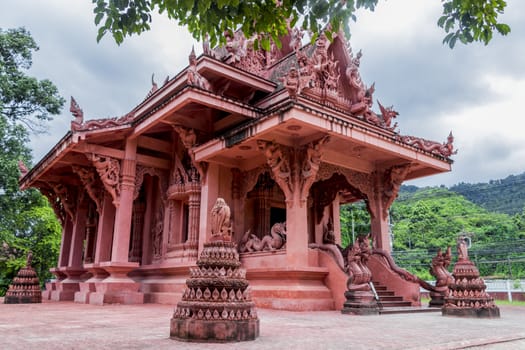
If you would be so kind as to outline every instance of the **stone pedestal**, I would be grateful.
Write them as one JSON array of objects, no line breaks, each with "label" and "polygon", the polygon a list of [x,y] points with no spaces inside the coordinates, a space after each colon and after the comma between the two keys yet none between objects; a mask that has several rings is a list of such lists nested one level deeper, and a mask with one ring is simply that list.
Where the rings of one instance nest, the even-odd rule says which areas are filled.
[{"label": "stone pedestal", "polygon": [[367,315],[379,315],[379,307],[377,302],[374,297],[373,293],[370,291],[346,291],[345,294],[346,300],[341,311],[344,314]]},{"label": "stone pedestal", "polygon": [[245,270],[241,269],[236,244],[231,242],[217,241],[204,244],[204,248],[197,263],[198,267],[190,269],[190,278],[186,281],[187,288],[184,293],[182,299],[178,304],[170,323],[170,337],[173,339],[192,342],[231,342],[253,340],[259,336],[259,320],[257,316],[255,306],[248,292],[248,282],[245,277]]},{"label": "stone pedestal", "polygon": [[74,299],[75,293],[79,291],[79,283],[82,282],[82,277],[86,272],[83,268],[67,267],[61,267],[55,272],[60,274],[62,276],[66,276],[66,278],[62,280],[55,283],[55,289],[51,293],[50,300],[57,301],[73,301]]},{"label": "stone pedestal", "polygon": [[109,276],[107,272],[97,264],[85,264],[84,267],[90,274],[91,272],[92,277],[84,282],[79,282],[79,291],[75,292],[74,299],[75,302],[88,304],[90,299],[89,298],[92,293],[96,292],[96,287],[94,283],[101,282]]},{"label": "stone pedestal", "polygon": [[430,297],[431,299],[429,303],[429,307],[433,307],[440,308],[444,305],[445,301],[445,292],[441,293],[437,292],[430,292]]},{"label": "stone pedestal", "polygon": [[75,293],[79,291],[79,282],[56,282],[55,289],[51,291],[50,300],[55,301],[73,301]]},{"label": "stone pedestal", "polygon": [[58,267],[57,267],[49,269],[49,271],[56,277],[55,279],[45,283],[45,291],[42,292],[42,299],[45,300],[51,300],[52,293],[57,290],[57,286],[59,282],[63,280],[67,277],[63,272],[62,273]]},{"label": "stone pedestal", "polygon": [[484,282],[480,277],[477,267],[469,259],[465,253],[463,259],[461,256],[454,268],[453,274],[454,282],[449,285],[449,289],[448,296],[445,297],[445,304],[442,309],[442,315],[447,316],[469,317],[480,318],[500,318],[500,310],[494,303],[493,298],[486,293],[486,286]]},{"label": "stone pedestal", "polygon": [[113,304],[144,304],[144,294],[139,291],[140,283],[135,282],[127,276],[129,272],[138,267],[139,263],[125,263],[106,262],[98,264],[100,268],[107,272],[110,276],[99,282],[94,282],[96,291],[89,294],[89,303],[94,305]]}]

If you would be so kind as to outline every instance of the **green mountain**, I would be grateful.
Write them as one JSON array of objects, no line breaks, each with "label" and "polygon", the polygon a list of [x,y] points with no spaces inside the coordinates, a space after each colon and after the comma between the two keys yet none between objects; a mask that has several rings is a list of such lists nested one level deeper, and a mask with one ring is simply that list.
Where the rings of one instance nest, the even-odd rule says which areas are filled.
[{"label": "green mountain", "polygon": [[491,276],[496,275],[516,278],[525,276],[525,219],[524,213],[512,215],[488,210],[474,203],[462,195],[443,187],[435,187],[402,192],[394,203],[391,210],[394,256],[399,265],[428,278],[428,268],[432,257],[439,248],[444,249],[448,246],[455,247],[458,235],[466,235],[471,238],[472,244],[470,255],[484,276]]},{"label": "green mountain", "polygon": [[523,212],[525,208],[525,173],[518,175],[510,175],[504,179],[496,180],[491,180],[487,183],[478,183],[474,184],[462,183],[450,187],[450,190],[462,195],[469,200],[479,205],[487,210],[512,215]]},{"label": "green mountain", "polygon": [[[403,186],[390,211],[393,248],[392,254],[399,266],[403,267],[425,279],[433,279],[428,272],[431,260],[438,248],[445,249],[449,246],[453,247],[454,257],[456,243],[458,236],[465,235],[471,238],[472,246],[469,252],[471,259],[475,262],[483,276],[496,276],[508,278],[525,278],[525,213],[511,215],[488,210],[457,193],[444,187],[430,187],[422,188]],[[343,245],[352,241],[353,236],[369,232],[369,216],[363,203],[354,203],[341,206],[341,228]]]}]

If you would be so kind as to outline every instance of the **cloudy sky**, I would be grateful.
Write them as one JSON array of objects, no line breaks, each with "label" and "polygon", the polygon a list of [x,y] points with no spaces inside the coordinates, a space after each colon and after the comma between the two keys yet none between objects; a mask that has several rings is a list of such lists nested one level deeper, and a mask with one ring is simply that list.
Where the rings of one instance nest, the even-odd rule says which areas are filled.
[{"label": "cloudy sky", "polygon": [[[461,182],[483,182],[525,172],[525,115],[521,108],[525,101],[525,0],[508,0],[508,7],[501,20],[511,26],[512,31],[506,38],[496,35],[488,47],[481,44],[461,45],[452,50],[442,44],[443,32],[436,24],[441,12],[441,1],[401,0],[382,0],[374,13],[359,12],[357,23],[353,23],[351,41],[354,52],[362,48],[361,74],[366,84],[376,83],[375,97],[385,105],[393,105],[400,114],[397,120],[400,132],[443,142],[452,129],[455,136],[455,145],[459,152],[454,157],[453,172],[410,182],[416,185],[451,185]],[[155,17],[151,31],[125,40],[121,46],[117,46],[109,35],[97,44],[91,0],[1,0],[0,5],[0,28],[27,27],[41,48],[34,56],[31,75],[52,80],[67,100],[73,95],[83,109],[86,119],[119,116],[126,114],[145,97],[151,86],[151,74],[159,84],[168,76],[173,76],[186,66],[192,45],[201,53],[201,44],[194,41],[184,29],[162,17]],[[31,145],[35,160],[39,160],[68,130],[72,118],[67,105],[62,113],[51,122],[48,135],[33,136]]]}]

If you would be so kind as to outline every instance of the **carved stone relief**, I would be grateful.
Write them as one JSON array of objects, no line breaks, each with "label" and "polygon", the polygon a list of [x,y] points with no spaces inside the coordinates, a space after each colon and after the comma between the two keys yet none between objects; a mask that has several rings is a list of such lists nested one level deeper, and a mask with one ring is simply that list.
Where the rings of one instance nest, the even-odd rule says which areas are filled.
[{"label": "carved stone relief", "polygon": [[94,154],[91,154],[90,159],[93,163],[98,174],[106,190],[113,197],[113,203],[117,208],[119,204],[120,190],[120,161],[116,159],[106,156]]},{"label": "carved stone relief", "polygon": [[78,175],[86,191],[95,204],[99,215],[101,214],[103,196],[103,192],[97,183],[96,179],[95,169],[88,167],[84,167],[73,165],[72,168],[73,172]]}]

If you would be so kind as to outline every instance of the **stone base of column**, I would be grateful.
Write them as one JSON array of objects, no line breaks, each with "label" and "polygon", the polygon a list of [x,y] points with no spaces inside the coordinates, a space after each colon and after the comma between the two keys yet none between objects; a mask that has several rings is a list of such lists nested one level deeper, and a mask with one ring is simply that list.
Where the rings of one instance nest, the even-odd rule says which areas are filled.
[{"label": "stone base of column", "polygon": [[88,304],[90,295],[91,294],[96,291],[95,284],[93,283],[86,282],[83,282],[79,283],[79,291],[74,293],[74,302]]},{"label": "stone base of column", "polygon": [[442,308],[442,315],[445,316],[466,317],[469,318],[500,318],[500,312],[499,308],[495,306],[489,307],[478,308],[472,307],[460,307],[462,308],[454,307],[446,307],[446,306]]},{"label": "stone base of column", "polygon": [[66,279],[67,276],[57,267],[50,269],[49,270],[56,278],[57,279],[45,283],[45,289],[47,289],[42,292],[42,300],[52,300],[51,297],[52,293],[57,290],[57,286],[62,280]]},{"label": "stone base of column", "polygon": [[110,304],[144,304],[144,293],[139,292],[140,284],[136,282],[127,276],[129,272],[137,268],[139,265],[138,263],[124,262],[104,262],[94,267],[102,269],[110,275],[102,281],[94,282],[96,292],[90,292],[89,297],[89,304],[97,305]]},{"label": "stone base of column", "polygon": [[430,295],[431,299],[429,303],[429,307],[433,307],[440,308],[445,304],[445,298],[444,293],[430,292]]},{"label": "stone base of column", "polygon": [[170,324],[170,337],[179,341],[196,342],[209,342],[211,338],[215,342],[219,343],[247,341],[254,340],[259,336],[259,319],[243,320],[230,321],[228,320],[206,320],[184,319],[178,319],[172,318]]},{"label": "stone base of column", "polygon": [[367,315],[379,315],[379,307],[377,302],[374,297],[373,293],[370,291],[346,291],[345,294],[346,300],[341,311],[344,314]]},{"label": "stone base of column", "polygon": [[97,282],[95,286],[96,291],[89,294],[89,304],[95,305],[112,304],[144,304],[144,293],[138,291],[140,287],[140,283],[136,283],[132,282],[128,283],[110,282],[109,283],[103,282]]},{"label": "stone base of column", "polygon": [[101,282],[110,275],[97,263],[91,264],[85,264],[84,267],[90,274],[91,272],[92,277],[84,282],[79,283],[79,291],[75,293],[74,301],[78,303],[83,303],[87,304],[90,303],[90,295],[96,291],[95,283]]},{"label": "stone base of column", "polygon": [[57,301],[73,301],[74,299],[75,293],[79,291],[79,283],[82,282],[82,277],[84,277],[87,271],[80,267],[60,267],[52,273],[62,276],[60,277],[66,276],[66,278],[60,281],[55,282],[55,290],[52,290],[50,300]]},{"label": "stone base of column", "polygon": [[57,281],[52,281],[50,282],[46,282],[45,285],[45,289],[46,290],[42,291],[42,300],[51,300],[51,293],[56,290]]},{"label": "stone base of column", "polygon": [[56,282],[56,290],[51,290],[50,300],[55,301],[73,301],[76,292],[79,291],[79,282]]}]

